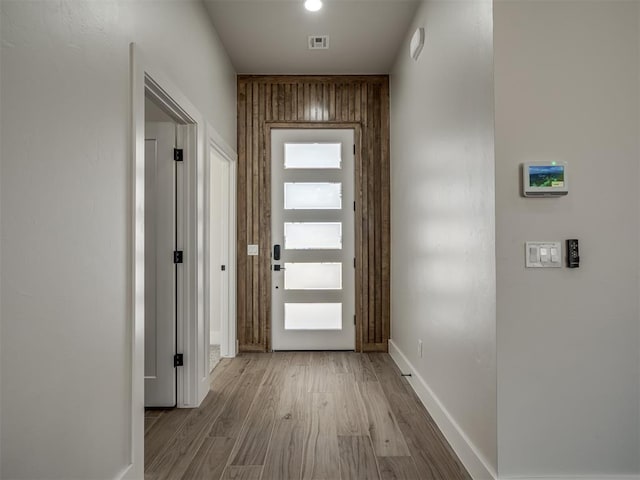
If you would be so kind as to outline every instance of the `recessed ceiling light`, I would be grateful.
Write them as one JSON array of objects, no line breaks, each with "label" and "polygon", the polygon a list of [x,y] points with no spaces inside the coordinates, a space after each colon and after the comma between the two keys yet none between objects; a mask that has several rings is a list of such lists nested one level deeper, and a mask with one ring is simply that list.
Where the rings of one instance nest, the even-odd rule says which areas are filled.
[{"label": "recessed ceiling light", "polygon": [[306,0],[304,4],[305,8],[310,11],[314,12],[320,10],[322,7],[322,1],[320,0]]}]

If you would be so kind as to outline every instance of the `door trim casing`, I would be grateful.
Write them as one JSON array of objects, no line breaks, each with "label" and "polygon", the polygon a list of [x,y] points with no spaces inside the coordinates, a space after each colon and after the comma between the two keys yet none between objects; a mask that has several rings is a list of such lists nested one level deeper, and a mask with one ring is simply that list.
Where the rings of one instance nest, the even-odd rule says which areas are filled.
[{"label": "door trim casing", "polygon": [[[362,126],[360,122],[340,122],[325,121],[321,122],[265,122],[264,132],[265,146],[265,153],[269,166],[271,163],[271,133],[273,129],[353,129],[355,149],[354,162],[354,196],[356,205],[355,216],[355,238],[354,236],[356,261],[355,276],[355,310],[356,314],[355,335],[355,352],[362,352],[363,340],[362,336],[363,328],[361,280],[363,259],[361,257],[361,229],[358,223],[358,219],[362,218],[362,144]],[[266,213],[268,220],[268,237],[265,241],[267,245],[271,245],[271,213],[272,209],[271,200],[271,178],[270,169],[267,169],[269,177],[264,186],[266,190],[265,196],[267,200]],[[267,352],[272,350],[271,340],[273,319],[271,293],[262,300],[267,302],[267,311],[269,315],[269,320],[266,324],[265,340]],[[271,292],[271,277],[269,276],[266,291]]]},{"label": "door trim casing", "polygon": [[[212,149],[229,163],[229,206],[228,261],[227,270],[229,287],[228,292],[228,317],[221,320],[221,357],[233,358],[237,355],[236,334],[236,278],[237,274],[236,245],[236,202],[237,152],[225,142],[211,124],[207,123],[207,146],[208,150],[205,155],[204,178],[210,179],[211,166],[210,161],[210,153]],[[211,275],[211,265],[209,249],[212,229],[211,224],[211,199],[212,189],[209,181],[206,181],[204,191],[204,218],[205,222],[204,227],[205,234],[204,243],[204,282],[205,300],[204,309],[207,328],[205,336],[207,344],[209,343],[209,326],[211,311],[210,291]],[[208,354],[206,360],[208,364]]]},{"label": "door trim casing", "polygon": [[144,243],[144,152],[145,94],[149,96],[178,123],[177,146],[185,151],[182,177],[184,181],[182,209],[183,235],[177,246],[185,251],[183,268],[178,281],[178,289],[177,350],[184,354],[185,364],[177,371],[177,407],[189,408],[198,406],[208,391],[208,372],[201,372],[203,363],[197,359],[205,354],[198,340],[204,336],[204,306],[202,284],[203,268],[203,256],[198,248],[202,241],[202,214],[203,210],[202,179],[206,135],[204,117],[159,68],[152,64],[135,43],[130,43],[130,87],[131,115],[130,119],[131,145],[129,171],[130,188],[126,204],[129,225],[127,262],[130,267],[126,288],[128,295],[127,307],[128,321],[127,339],[131,346],[129,362],[130,366],[130,428],[129,463],[115,478],[138,479],[144,476],[144,275],[145,254]]}]

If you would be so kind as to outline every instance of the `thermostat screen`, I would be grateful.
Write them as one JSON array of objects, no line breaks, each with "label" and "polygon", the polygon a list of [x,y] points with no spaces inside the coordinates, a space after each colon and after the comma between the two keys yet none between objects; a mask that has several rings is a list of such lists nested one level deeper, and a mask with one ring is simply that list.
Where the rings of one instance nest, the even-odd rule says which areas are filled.
[{"label": "thermostat screen", "polygon": [[564,187],[564,165],[529,165],[529,187],[543,187],[541,188],[552,187]]}]

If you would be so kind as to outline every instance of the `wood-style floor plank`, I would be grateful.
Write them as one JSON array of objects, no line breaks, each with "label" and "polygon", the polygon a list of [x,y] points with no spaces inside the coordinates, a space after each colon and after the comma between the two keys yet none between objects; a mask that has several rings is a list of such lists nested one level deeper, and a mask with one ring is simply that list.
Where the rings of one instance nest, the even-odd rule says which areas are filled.
[{"label": "wood-style floor plank", "polygon": [[145,443],[144,447],[145,467],[148,469],[151,464],[162,454],[167,444],[181,427],[186,420],[190,411],[186,409],[175,409],[158,418],[157,421],[153,424],[145,434]]},{"label": "wood-style floor plank", "polygon": [[381,480],[412,480],[424,478],[431,478],[426,476],[428,474],[420,475],[418,472],[412,457],[379,457],[378,461],[380,476]]},{"label": "wood-style floor plank", "polygon": [[305,414],[307,410],[306,403],[308,396],[308,366],[290,365],[284,370],[284,379],[276,417],[283,418],[290,418],[301,421],[305,421]]},{"label": "wood-style floor plank", "polygon": [[374,382],[378,380],[372,364],[368,355],[353,353],[347,357],[350,369],[350,370],[354,375],[356,382]]},{"label": "wood-style floor plank", "polygon": [[260,480],[262,468],[261,466],[228,466],[223,475],[222,480]]},{"label": "wood-style floor plank", "polygon": [[266,453],[273,429],[277,407],[281,392],[279,386],[262,386],[258,391],[250,411],[240,433],[237,443],[231,455],[231,459],[230,464],[238,466],[263,465]]},{"label": "wood-style floor plank", "polygon": [[205,479],[216,480],[220,479],[225,469],[227,460],[235,443],[235,438],[219,437],[207,437],[194,457],[188,468],[182,477],[182,480],[200,480]]},{"label": "wood-style floor plank", "polygon": [[364,403],[369,423],[369,434],[371,438],[376,456],[409,456],[409,450],[381,386],[378,382],[365,382],[357,384]]},{"label": "wood-style floor plank", "polygon": [[266,369],[265,365],[258,364],[256,367],[246,372],[239,380],[239,384],[227,401],[223,410],[214,422],[209,430],[208,435],[212,437],[222,437],[237,438],[240,431],[264,377]]},{"label": "wood-style floor plank", "polygon": [[304,435],[304,423],[297,419],[288,417],[289,418],[279,418],[275,423],[272,435],[266,456],[265,463],[261,479],[266,480],[299,480],[301,477],[303,457]]},{"label": "wood-style floor plank", "polygon": [[338,442],[335,421],[335,407],[333,395],[329,393],[310,393],[309,400],[310,410],[304,432],[304,457],[302,471],[302,480],[317,480],[340,479],[340,472]]},{"label": "wood-style floor plank", "polygon": [[147,434],[148,432],[158,420],[159,420],[160,416],[149,416],[145,415],[144,420],[144,433]]},{"label": "wood-style floor plank", "polygon": [[308,392],[313,393],[324,393],[335,392],[337,386],[335,380],[335,376],[333,372],[333,366],[329,352],[311,352],[310,363],[308,370]]},{"label": "wood-style floor plank", "polygon": [[374,480],[379,478],[379,475],[375,457],[369,436],[338,436],[338,441],[340,456],[340,462],[341,476],[342,480]]},{"label": "wood-style floor plank", "polygon": [[222,359],[211,375],[211,391],[198,409],[149,410],[145,412],[145,479],[150,480],[205,480],[237,479],[264,480],[311,479],[344,480],[354,478],[379,479],[471,480],[469,475],[408,383],[387,354],[360,354],[348,352],[284,352],[269,354],[242,354],[234,359]]},{"label": "wood-style floor plank", "polygon": [[338,386],[334,394],[336,406],[336,422],[338,435],[368,435],[368,421],[365,408],[356,383],[354,373],[346,374],[335,374]]}]

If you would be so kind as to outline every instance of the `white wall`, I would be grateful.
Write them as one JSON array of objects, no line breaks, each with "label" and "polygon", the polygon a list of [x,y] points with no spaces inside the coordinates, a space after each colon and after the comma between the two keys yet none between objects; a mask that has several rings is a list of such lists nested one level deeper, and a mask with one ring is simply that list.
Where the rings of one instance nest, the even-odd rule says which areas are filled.
[{"label": "white wall", "polygon": [[[498,1],[494,4],[495,38],[497,290],[498,368],[498,452],[500,476],[590,475],[597,479],[607,475],[640,474],[639,322],[638,301],[639,157],[639,6],[638,2]],[[568,161],[571,171],[569,196],[557,199],[526,199],[519,196],[519,163],[540,160]],[[524,270],[524,241],[528,240],[561,240],[579,238],[581,261],[580,269]]]},{"label": "white wall", "polygon": [[129,218],[127,198],[130,187],[130,121],[129,42],[136,42],[145,55],[173,81],[230,145],[235,143],[235,74],[200,2],[115,0],[94,2],[73,0],[24,2],[2,0],[1,155],[1,216],[2,220],[1,283],[2,464],[0,478],[112,479],[128,464],[130,451],[130,313],[127,309]]},{"label": "white wall", "polygon": [[[392,349],[398,348],[413,367],[412,383],[419,386],[421,377],[449,413],[449,425],[442,425],[445,433],[458,426],[457,436],[468,441],[467,450],[474,450],[490,470],[496,467],[495,261],[494,252],[494,172],[492,6],[491,1],[425,1],[419,9],[409,35],[420,25],[426,28],[426,43],[417,63],[409,57],[408,38],[403,45],[391,75],[392,295]],[[418,358],[417,339],[423,340],[423,358]]]}]

